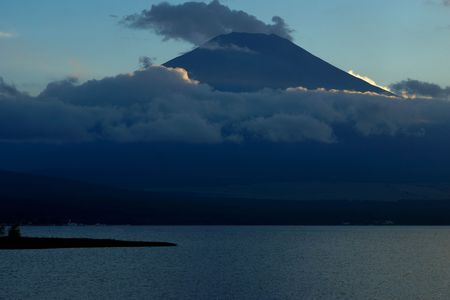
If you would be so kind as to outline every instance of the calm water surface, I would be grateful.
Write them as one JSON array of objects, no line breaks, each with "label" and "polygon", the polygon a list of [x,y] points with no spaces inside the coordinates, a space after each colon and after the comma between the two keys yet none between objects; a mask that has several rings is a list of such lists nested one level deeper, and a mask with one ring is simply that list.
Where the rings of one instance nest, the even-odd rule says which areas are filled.
[{"label": "calm water surface", "polygon": [[98,226],[84,227],[24,227],[23,235],[38,236],[110,238],[136,240],[154,240],[176,242],[180,246],[173,248],[31,250],[13,251],[0,251],[0,299],[240,299],[450,299],[450,227],[201,227],[168,227]]}]

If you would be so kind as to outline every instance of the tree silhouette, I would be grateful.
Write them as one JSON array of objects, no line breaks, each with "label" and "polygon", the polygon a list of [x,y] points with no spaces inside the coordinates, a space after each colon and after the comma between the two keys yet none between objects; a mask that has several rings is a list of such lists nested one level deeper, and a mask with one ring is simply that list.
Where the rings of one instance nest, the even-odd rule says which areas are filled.
[{"label": "tree silhouette", "polygon": [[21,237],[21,233],[20,228],[18,224],[16,224],[11,226],[8,232],[8,237],[11,238],[19,238]]}]

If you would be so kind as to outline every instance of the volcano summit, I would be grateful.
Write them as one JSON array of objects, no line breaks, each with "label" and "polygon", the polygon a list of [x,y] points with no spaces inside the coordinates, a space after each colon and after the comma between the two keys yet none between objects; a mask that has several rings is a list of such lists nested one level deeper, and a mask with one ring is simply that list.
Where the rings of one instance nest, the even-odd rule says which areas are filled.
[{"label": "volcano summit", "polygon": [[165,63],[164,66],[171,67],[180,67],[186,69],[189,73],[190,77],[201,82],[206,83],[218,90],[233,92],[248,92],[260,90],[265,88],[280,89],[286,89],[292,87],[302,87],[310,89],[316,89],[320,88],[342,90],[348,90],[360,92],[372,92],[384,95],[392,95],[391,93],[353,76],[345,72],[315,56],[288,40],[273,34],[240,33],[234,32],[229,34],[218,36],[194,50]]}]

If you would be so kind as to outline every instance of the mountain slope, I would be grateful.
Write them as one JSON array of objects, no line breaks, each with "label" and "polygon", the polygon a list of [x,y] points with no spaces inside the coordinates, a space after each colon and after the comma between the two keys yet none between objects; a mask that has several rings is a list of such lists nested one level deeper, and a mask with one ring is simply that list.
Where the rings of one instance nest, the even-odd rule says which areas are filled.
[{"label": "mountain slope", "polygon": [[285,89],[291,87],[304,87],[310,89],[320,88],[369,92],[391,95],[389,92],[372,85],[341,70],[324,61],[291,42],[278,36],[274,35],[235,32],[225,35],[221,35],[211,40],[202,46],[192,51],[165,63],[166,67],[181,67],[187,70],[191,78],[210,85],[218,90],[236,92],[256,91],[264,88]]}]

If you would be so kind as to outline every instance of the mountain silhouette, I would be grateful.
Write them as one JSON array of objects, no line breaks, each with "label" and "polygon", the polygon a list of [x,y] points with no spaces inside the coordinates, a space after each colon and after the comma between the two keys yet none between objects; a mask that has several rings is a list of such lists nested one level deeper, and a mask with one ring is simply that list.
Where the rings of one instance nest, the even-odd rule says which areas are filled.
[{"label": "mountain silhouette", "polygon": [[154,192],[143,190],[132,190],[106,186],[60,178],[0,171],[0,224],[12,224],[16,223],[40,225],[71,224],[100,224],[169,225],[300,225],[381,224],[418,225],[450,225],[450,201],[446,199],[435,199],[386,201],[386,199],[363,201],[355,201],[351,199],[311,200],[299,199],[295,201],[266,198],[253,198],[213,195],[203,195],[196,193],[182,193],[174,191]]},{"label": "mountain silhouette", "polygon": [[391,93],[378,87],[374,86],[339,69],[315,56],[288,40],[275,35],[233,32],[233,33],[218,36],[192,51],[178,57],[165,63],[165,67],[180,67],[187,70],[191,78],[207,84],[218,90],[233,92],[245,92],[261,90],[265,88],[284,89],[291,87],[302,87],[310,89],[323,88],[327,89],[348,90],[362,92],[373,92],[388,95],[392,95]]}]

